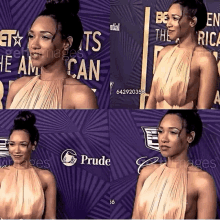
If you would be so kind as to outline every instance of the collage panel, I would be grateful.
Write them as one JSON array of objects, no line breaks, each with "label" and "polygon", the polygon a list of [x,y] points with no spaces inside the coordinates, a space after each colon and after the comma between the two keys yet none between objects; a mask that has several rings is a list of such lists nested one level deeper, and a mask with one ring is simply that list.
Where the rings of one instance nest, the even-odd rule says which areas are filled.
[{"label": "collage panel", "polygon": [[[171,218],[168,214],[179,213],[180,207],[185,207],[182,212],[186,217],[191,219],[200,218],[196,215],[196,211],[202,220],[204,217],[215,219],[215,213],[218,220],[220,215],[219,201],[220,197],[219,174],[219,157],[220,153],[219,148],[219,128],[220,112],[212,110],[202,110],[198,111],[201,121],[198,119],[196,111],[188,110],[180,110],[172,111],[164,117],[166,110],[110,110],[110,120],[109,125],[111,153],[111,187],[110,191],[111,219],[130,219],[133,212],[133,218],[142,219],[183,219],[184,216],[178,217],[173,214]],[[178,180],[179,173],[173,176],[172,165],[170,168],[170,160],[166,161],[166,157],[173,152],[172,149],[177,150],[176,155],[182,155],[181,147],[187,150],[184,140],[191,144],[188,150],[188,166],[187,183]],[[190,141],[186,137],[192,138],[192,136],[186,136],[186,130],[193,124],[199,125],[202,121],[202,126],[191,127],[191,129],[196,130],[194,138],[195,142]],[[146,181],[139,186],[139,190],[143,188],[136,200],[136,205],[134,210],[134,202],[136,194],[137,181]],[[175,184],[173,181],[178,183],[176,187],[172,187],[169,195],[166,190],[156,187],[167,187],[171,183]],[[169,134],[166,129],[169,128],[170,124],[165,124],[165,119],[175,127],[183,127],[176,133],[178,129],[170,128]],[[201,193],[201,198],[203,193],[207,193],[202,200],[195,196],[195,190]],[[168,183],[162,183],[165,178],[163,174],[168,173],[172,179],[168,179]],[[158,182],[153,182],[156,174],[162,169]],[[185,160],[179,160],[181,167],[180,171],[185,171],[181,165],[185,165]],[[184,197],[181,193],[182,188],[187,190],[187,196]],[[165,134],[169,135],[166,137],[160,137],[160,147],[159,144],[158,135],[163,135]],[[174,196],[172,190],[177,193],[177,200]],[[150,169],[155,169],[154,172],[147,173]],[[156,200],[152,203],[148,203],[152,198]],[[200,141],[201,127],[203,130]],[[195,177],[193,184],[191,177]],[[217,196],[217,208],[216,205],[216,194]],[[147,216],[148,212],[153,215]],[[186,119],[181,118],[183,114]],[[201,201],[205,201],[202,206]],[[193,135],[193,131],[189,133]],[[187,201],[183,199],[187,197]],[[151,208],[150,212],[147,208]],[[179,170],[174,168],[173,170]]]},{"label": "collage panel", "polygon": [[[111,42],[111,74],[110,81],[111,87],[110,108],[115,109],[142,109],[146,108],[155,109],[183,108],[188,109],[195,108],[202,109],[219,108],[219,83],[218,83],[220,39],[219,33],[220,23],[220,18],[219,13],[220,5],[219,1],[211,0],[198,1],[172,0],[141,0],[129,1],[122,0],[111,2],[110,28],[111,34],[110,40]],[[206,10],[207,12],[207,22],[206,19]]]},{"label": "collage panel", "polygon": [[[2,12],[0,16],[0,73],[0,109],[10,108],[15,109],[33,109],[48,108],[77,109],[81,108],[86,109],[90,108],[109,109],[109,75],[110,63],[109,20],[110,8],[109,1],[103,0],[98,1],[96,0],[90,2],[83,0],[62,0],[58,1],[54,0],[1,0],[0,7]],[[39,96],[42,98],[33,103],[34,96]],[[56,79],[60,81],[61,85],[55,83]]]},{"label": "collage panel", "polygon": [[[4,110],[0,112],[0,119],[1,123],[0,130],[0,162],[1,196],[0,198],[1,202],[0,217],[4,219],[13,218],[11,219],[32,218],[39,219],[43,218],[52,219],[109,219],[110,208],[109,204],[110,170],[110,155],[108,121],[108,112],[105,110],[94,110],[88,111],[84,110],[38,110],[30,111]],[[56,183],[56,189],[49,184],[52,175]],[[39,130],[39,142],[37,141],[36,134]],[[34,124],[33,116],[36,118],[35,129],[33,128]],[[56,193],[56,202],[53,198]],[[35,171],[33,175],[29,170]],[[42,201],[44,197],[46,202]]]},{"label": "collage panel", "polygon": [[[123,0],[117,1],[99,0],[0,0],[0,184],[0,218],[5,219],[151,219],[193,219],[200,218],[209,219],[220,218],[220,170],[219,166],[220,102],[219,88],[220,16],[220,4],[218,0]],[[194,110],[212,108],[212,110]],[[192,110],[176,110],[180,108]],[[15,110],[2,110],[11,108]]]}]

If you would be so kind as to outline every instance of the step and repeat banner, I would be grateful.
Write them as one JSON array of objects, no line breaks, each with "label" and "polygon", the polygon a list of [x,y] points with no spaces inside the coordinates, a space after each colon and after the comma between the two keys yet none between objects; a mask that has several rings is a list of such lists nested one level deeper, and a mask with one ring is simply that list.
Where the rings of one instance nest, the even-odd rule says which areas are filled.
[{"label": "step and repeat banner", "polygon": [[[144,109],[148,96],[149,96],[155,63],[159,52],[165,45],[176,43],[169,40],[166,25],[165,16],[169,7],[173,0],[138,0],[132,1],[123,0],[119,1],[112,1],[111,4],[110,28],[111,54],[111,72],[110,83],[111,87],[110,108],[121,108]],[[218,63],[218,68],[220,73],[219,53],[220,51],[220,12],[219,14],[220,2],[217,0],[203,0],[207,8],[207,27],[198,33],[198,43],[202,45],[214,54]],[[213,108],[219,108],[220,104],[219,86],[214,102]]]},{"label": "step and repeat banner", "polygon": [[[157,127],[159,122],[166,111],[160,110],[149,110],[145,111],[141,110],[114,110],[110,110],[110,120],[109,125],[111,154],[111,180],[110,195],[111,219],[126,219],[131,218],[132,214],[136,188],[139,173],[141,169],[148,164],[156,162],[161,163],[166,160],[161,155],[158,148]],[[220,138],[220,111],[207,110],[203,111],[199,111],[203,124],[203,135],[198,145],[192,147],[189,151],[189,160],[196,166],[208,172],[214,179],[216,184],[218,201],[217,210],[217,218],[220,218],[220,165],[220,152],[219,148]]]},{"label": "step and repeat banner", "polygon": [[[95,92],[98,102],[99,109],[107,109],[109,106],[109,83],[110,55],[109,28],[110,6],[110,2],[105,0],[94,0],[92,1],[80,0],[80,10],[78,14],[83,25],[84,34],[81,46],[81,50],[76,53],[67,61],[68,73],[90,87]],[[0,0],[0,7],[1,11],[0,20],[0,101],[0,109],[5,108],[6,99],[10,85],[16,79],[23,76],[36,75],[40,73],[39,69],[33,67],[27,49],[27,33],[35,19],[44,8],[46,0]],[[69,28],[74,28],[74,25]]]},{"label": "step and repeat banner", "polygon": [[[109,127],[108,112],[105,110],[94,111],[78,110],[73,111],[69,110],[46,110],[36,111],[32,111],[36,117],[36,126],[40,134],[40,139],[38,144],[36,150],[32,152],[31,161],[32,165],[42,169],[46,169],[52,172],[55,176],[57,187],[57,219],[110,219],[110,207],[109,203],[110,199],[109,193],[110,181],[110,156],[109,133]],[[8,111],[0,111],[0,167],[7,166],[12,164],[12,160],[8,153],[6,146],[6,142],[15,117],[18,115],[19,111],[12,110]]]}]

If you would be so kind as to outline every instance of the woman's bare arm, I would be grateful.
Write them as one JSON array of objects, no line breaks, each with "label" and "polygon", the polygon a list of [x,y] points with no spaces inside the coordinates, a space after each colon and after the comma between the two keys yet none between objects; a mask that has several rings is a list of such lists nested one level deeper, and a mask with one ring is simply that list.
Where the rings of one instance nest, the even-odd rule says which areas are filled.
[{"label": "woman's bare arm", "polygon": [[217,89],[218,76],[218,72],[217,63],[214,57],[209,51],[205,52],[203,56],[199,57],[200,69],[200,84],[199,88],[198,99],[197,108],[200,109],[210,109],[213,105]]},{"label": "woman's bare arm", "polygon": [[56,219],[56,184],[55,179],[53,175],[53,174],[48,171],[45,171],[44,177],[44,181],[47,183],[47,187],[45,191],[45,214],[44,218],[47,219]]},{"label": "woman's bare arm", "polygon": [[202,176],[198,179],[197,183],[198,187],[197,186],[198,190],[197,213],[197,219],[215,219],[216,217],[217,202],[217,198],[214,180],[213,179],[208,173],[204,172],[202,172]]},{"label": "woman's bare arm", "polygon": [[156,103],[155,92],[153,84],[151,86],[150,94],[149,95],[145,109],[156,109]]}]

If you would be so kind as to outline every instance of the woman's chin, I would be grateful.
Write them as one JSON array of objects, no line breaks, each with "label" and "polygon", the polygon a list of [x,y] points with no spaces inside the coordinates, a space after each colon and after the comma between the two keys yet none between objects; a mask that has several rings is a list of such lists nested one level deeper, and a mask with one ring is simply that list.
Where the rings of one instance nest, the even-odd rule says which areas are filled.
[{"label": "woman's chin", "polygon": [[35,68],[41,68],[42,66],[43,65],[37,62],[33,62],[32,60],[32,66]]},{"label": "woman's chin", "polygon": [[172,36],[169,35],[168,38],[169,36],[169,40],[174,41],[175,41],[179,38]]}]

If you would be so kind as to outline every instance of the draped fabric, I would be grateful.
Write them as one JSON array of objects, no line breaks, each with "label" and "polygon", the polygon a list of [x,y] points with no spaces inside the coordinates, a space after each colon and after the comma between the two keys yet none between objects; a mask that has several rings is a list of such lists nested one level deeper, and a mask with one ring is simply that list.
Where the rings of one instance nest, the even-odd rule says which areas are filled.
[{"label": "draped fabric", "polygon": [[187,189],[187,165],[185,164],[179,168],[170,168],[165,164],[163,164],[155,170],[145,181],[137,200],[137,207],[140,219],[184,219],[186,209]]},{"label": "draped fabric", "polygon": [[187,103],[186,105],[186,98],[189,80],[190,78],[190,71],[192,56],[195,48],[193,49],[180,48],[178,44],[164,55],[156,69],[153,80],[153,85],[155,92],[157,104],[157,108],[169,109],[172,108],[183,108],[192,109],[194,106],[193,102]]},{"label": "draped fabric", "polygon": [[54,80],[48,81],[44,81],[40,79],[40,76],[36,76],[28,82],[25,86],[21,88],[15,96],[11,104],[10,109],[61,109],[62,107],[62,100],[64,81],[65,79]]},{"label": "draped fabric", "polygon": [[33,167],[26,169],[17,169],[10,165],[8,172],[4,178],[1,183],[0,194],[0,218],[5,219],[41,219],[44,211],[44,204],[45,202],[43,189],[39,178],[36,172]]}]

